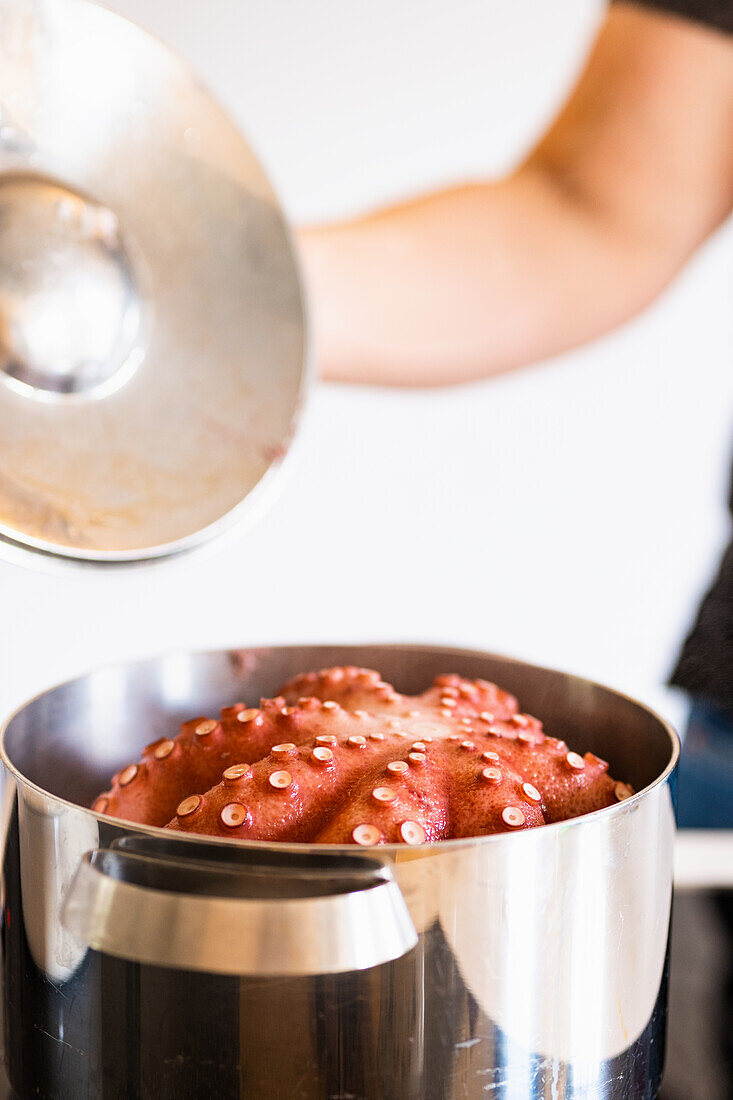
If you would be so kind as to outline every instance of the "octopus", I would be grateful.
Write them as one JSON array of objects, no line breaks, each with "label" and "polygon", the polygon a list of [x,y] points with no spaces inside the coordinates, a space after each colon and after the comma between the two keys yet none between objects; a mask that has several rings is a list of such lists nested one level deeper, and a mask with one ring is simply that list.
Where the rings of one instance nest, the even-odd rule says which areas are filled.
[{"label": "octopus", "polygon": [[520,831],[580,816],[627,799],[634,793],[630,785],[610,778],[607,762],[590,752],[581,755],[556,738],[546,735],[539,720],[520,711],[517,699],[488,681],[441,674],[422,695],[403,696],[374,670],[343,666],[300,675],[282,687],[278,697],[262,699],[256,708],[240,703],[225,707],[218,718],[202,716],[184,723],[176,737],[159,739],[145,747],[140,760],[117,771],[109,790],[96,798],[91,809],[103,815],[180,832],[239,839],[371,846],[389,844],[416,845],[450,839]]}]

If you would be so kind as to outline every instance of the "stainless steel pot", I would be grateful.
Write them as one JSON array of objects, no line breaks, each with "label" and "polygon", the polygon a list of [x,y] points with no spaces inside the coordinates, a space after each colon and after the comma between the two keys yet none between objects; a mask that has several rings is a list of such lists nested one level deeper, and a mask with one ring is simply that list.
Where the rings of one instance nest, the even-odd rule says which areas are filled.
[{"label": "stainless steel pot", "polygon": [[[679,745],[674,731],[644,706],[589,681],[478,652],[409,646],[300,646],[176,655],[98,671],[40,695],[10,718],[3,732],[5,842],[3,926],[7,1056],[12,1084],[22,1097],[261,1098],[265,1100],[452,1100],[490,1096],[507,1100],[655,1096],[663,1067],[674,822],[671,783]],[[440,671],[493,679],[519,696],[522,706],[543,718],[549,732],[611,761],[613,773],[631,782],[640,793],[610,809],[537,830],[408,848],[392,846],[360,853],[355,848],[234,842],[171,835],[160,829],[116,824],[84,808],[117,767],[184,718],[238,699],[255,702],[296,672],[337,663],[373,666],[405,692],[419,691]]]}]

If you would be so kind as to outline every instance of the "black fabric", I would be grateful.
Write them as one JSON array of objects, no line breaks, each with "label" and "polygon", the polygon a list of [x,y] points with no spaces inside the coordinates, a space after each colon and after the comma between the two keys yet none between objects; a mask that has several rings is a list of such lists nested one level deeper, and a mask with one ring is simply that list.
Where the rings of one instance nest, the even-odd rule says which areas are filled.
[{"label": "black fabric", "polygon": [[727,33],[733,33],[733,0],[632,0],[636,5],[688,18]]},{"label": "black fabric", "polygon": [[[702,603],[695,624],[685,642],[671,681],[675,685],[711,702],[733,717],[733,541],[723,557],[717,577]],[[729,505],[733,514],[733,481],[732,481]]]}]

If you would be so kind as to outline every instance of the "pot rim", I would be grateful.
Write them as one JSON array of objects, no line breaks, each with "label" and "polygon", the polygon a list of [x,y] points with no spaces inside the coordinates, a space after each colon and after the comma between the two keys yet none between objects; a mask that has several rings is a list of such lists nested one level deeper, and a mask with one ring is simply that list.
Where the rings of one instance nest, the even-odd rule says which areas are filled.
[{"label": "pot rim", "polygon": [[249,840],[177,832],[99,813],[47,790],[25,776],[11,760],[6,749],[6,734],[14,719],[42,698],[99,672],[127,669],[161,660],[217,656],[228,653],[313,648],[349,649],[366,648],[416,653],[442,653],[454,658],[485,658],[522,666],[553,676],[560,676],[613,695],[650,715],[666,732],[670,741],[670,757],[663,771],[649,784],[614,806],[606,807],[565,820],[539,826],[543,833],[581,827],[587,821],[609,820],[610,816],[633,811],[652,791],[668,782],[679,760],[681,741],[675,729],[651,707],[616,689],[578,675],[508,656],[478,649],[426,643],[334,642],[287,643],[283,644],[202,649],[175,649],[132,660],[108,662],[95,666],[84,673],[53,684],[16,707],[0,724],[0,761],[19,783],[58,804],[88,815],[100,822],[178,843],[209,844],[236,850],[274,851],[291,854],[342,857],[346,855],[367,858],[387,857],[396,862],[458,849],[480,843],[516,842],[534,833],[535,829],[526,829],[513,833],[499,833],[450,839],[410,846],[394,843],[365,848],[350,844],[321,844],[301,842]]}]

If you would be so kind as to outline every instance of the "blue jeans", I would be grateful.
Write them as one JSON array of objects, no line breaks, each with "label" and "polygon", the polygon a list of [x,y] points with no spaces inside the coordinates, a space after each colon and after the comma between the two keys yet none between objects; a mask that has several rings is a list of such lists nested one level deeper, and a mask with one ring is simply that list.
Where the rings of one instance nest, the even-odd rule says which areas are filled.
[{"label": "blue jeans", "polygon": [[684,739],[677,779],[677,821],[680,828],[703,828],[718,829],[733,828],[733,718],[709,705],[697,700],[693,705]]}]

